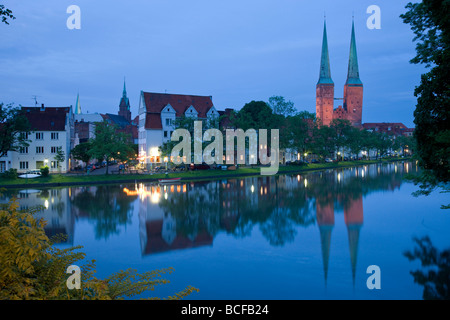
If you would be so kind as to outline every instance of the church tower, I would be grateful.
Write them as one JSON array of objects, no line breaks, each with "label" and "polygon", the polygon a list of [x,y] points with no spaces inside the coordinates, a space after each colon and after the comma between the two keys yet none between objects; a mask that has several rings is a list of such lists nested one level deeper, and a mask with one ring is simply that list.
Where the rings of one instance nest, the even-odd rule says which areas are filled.
[{"label": "church tower", "polygon": [[343,107],[346,112],[346,119],[350,121],[353,126],[359,127],[361,126],[362,118],[363,89],[363,85],[359,77],[359,73],[354,26],[354,22],[352,22],[352,30],[350,48],[347,79],[344,88],[344,100]]},{"label": "church tower", "polygon": [[123,95],[120,101],[119,107],[119,111],[118,115],[123,117],[129,122],[131,122],[131,115],[129,99],[128,100],[126,89],[125,81],[124,79]]},{"label": "church tower", "polygon": [[326,23],[324,20],[324,26],[322,48],[321,58],[319,79],[316,88],[316,117],[321,121],[323,125],[328,125],[331,123],[333,116],[334,94],[334,83],[331,78],[331,73],[327,40]]}]

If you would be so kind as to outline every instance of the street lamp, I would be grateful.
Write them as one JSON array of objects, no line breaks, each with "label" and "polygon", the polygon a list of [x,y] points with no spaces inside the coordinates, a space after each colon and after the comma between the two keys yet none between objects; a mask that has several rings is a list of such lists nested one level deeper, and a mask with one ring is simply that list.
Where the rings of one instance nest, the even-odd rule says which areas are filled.
[{"label": "street lamp", "polygon": [[168,161],[168,157],[166,156],[164,157],[165,167],[165,168],[167,172]]}]

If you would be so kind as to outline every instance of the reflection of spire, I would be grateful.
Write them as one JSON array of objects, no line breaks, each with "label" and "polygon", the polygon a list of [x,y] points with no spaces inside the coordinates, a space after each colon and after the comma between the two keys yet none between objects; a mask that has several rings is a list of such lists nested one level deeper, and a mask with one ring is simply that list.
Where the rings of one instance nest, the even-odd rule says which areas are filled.
[{"label": "reflection of spire", "polygon": [[326,205],[322,207],[318,201],[316,204],[316,212],[317,220],[319,227],[321,242],[321,246],[323,262],[325,285],[327,285],[327,278],[329,261],[331,240],[331,236],[332,230],[334,226],[334,210],[333,203]]},{"label": "reflection of spire", "polygon": [[351,263],[352,275],[353,287],[355,283],[356,266],[357,260],[357,252],[361,225],[347,225],[348,236],[349,242],[350,257]]},{"label": "reflection of spire", "polygon": [[357,254],[359,239],[360,230],[363,223],[363,207],[362,196],[356,200],[350,201],[344,208],[344,217],[347,227],[349,243],[349,247],[351,264],[353,285],[355,284],[355,279],[357,258]]}]

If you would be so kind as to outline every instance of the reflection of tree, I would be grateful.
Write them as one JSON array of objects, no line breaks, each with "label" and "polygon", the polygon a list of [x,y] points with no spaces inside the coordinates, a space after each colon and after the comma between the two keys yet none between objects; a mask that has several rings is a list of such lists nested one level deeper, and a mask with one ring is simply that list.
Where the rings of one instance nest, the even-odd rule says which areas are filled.
[{"label": "reflection of tree", "polygon": [[159,206],[163,208],[165,213],[170,213],[173,218],[176,219],[176,223],[177,233],[193,238],[201,232],[205,230],[210,234],[214,236],[217,232],[219,223],[217,213],[217,198],[215,194],[215,188],[207,189],[207,183],[200,183],[194,188],[190,188],[190,185],[185,185],[187,192],[179,193],[171,193],[167,200],[163,197],[160,201]]},{"label": "reflection of tree", "polygon": [[131,203],[138,197],[136,196],[128,196],[123,192],[121,187],[117,186],[99,186],[95,188],[93,192],[88,188],[75,195],[72,204],[81,211],[89,213],[89,219],[94,220],[96,224],[95,226],[96,238],[103,238],[107,239],[111,234],[119,234],[119,230],[118,227],[130,223],[132,211]]},{"label": "reflection of tree", "polygon": [[[400,170],[401,164],[398,164],[399,169],[394,171],[394,166],[387,165],[375,165],[364,168],[354,168],[351,172],[343,169],[331,170],[299,176],[284,175],[244,179],[230,179],[222,181],[202,182],[186,185],[186,192],[169,194],[166,200],[163,196],[159,204],[165,213],[169,213],[176,219],[177,231],[183,235],[194,236],[205,229],[212,237],[219,232],[225,232],[234,236],[242,238],[250,235],[255,225],[259,225],[262,233],[271,245],[281,246],[294,240],[298,226],[306,227],[316,222],[315,202],[323,207],[336,205],[342,208],[347,208],[353,203],[369,193],[385,190],[391,190],[400,186],[404,172]],[[336,181],[337,173],[341,174],[340,182]],[[309,181],[305,187],[305,177]],[[366,170],[362,177],[361,169]]]},{"label": "reflection of tree", "polygon": [[288,242],[293,242],[297,232],[295,226],[299,225],[305,227],[315,222],[312,209],[310,210],[309,202],[306,195],[306,188],[297,188],[293,190],[285,189],[279,186],[278,180],[275,180],[275,193],[271,195],[271,205],[269,208],[271,212],[268,218],[261,223],[261,231],[268,240],[271,245],[282,246]]},{"label": "reflection of tree", "polygon": [[424,286],[423,295],[423,299],[428,300],[446,300],[450,299],[450,248],[440,252],[433,246],[429,237],[427,236],[420,239],[416,238],[413,239],[417,246],[412,252],[410,251],[405,252],[404,255],[411,261],[418,259],[421,261],[422,267],[428,268],[428,271],[422,270],[411,271],[410,273],[414,278],[414,282]]}]

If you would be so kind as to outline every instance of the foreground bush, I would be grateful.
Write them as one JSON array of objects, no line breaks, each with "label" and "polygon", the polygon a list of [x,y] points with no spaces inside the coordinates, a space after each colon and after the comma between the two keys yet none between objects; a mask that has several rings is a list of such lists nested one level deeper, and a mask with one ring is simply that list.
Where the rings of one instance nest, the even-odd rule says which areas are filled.
[{"label": "foreground bush", "polygon": [[[0,299],[6,300],[21,299],[49,299],[64,300],[79,299],[86,300],[95,299],[108,300],[128,298],[138,295],[148,290],[153,291],[156,286],[168,283],[161,275],[173,273],[173,268],[169,268],[147,272],[139,274],[133,269],[117,272],[103,280],[94,277],[95,269],[95,260],[83,265],[79,262],[85,258],[85,253],[79,252],[80,246],[60,250],[53,245],[62,239],[58,237],[49,239],[44,232],[45,221],[43,219],[37,220],[33,215],[42,208],[33,209],[29,212],[18,211],[18,200],[12,199],[9,203],[0,207]],[[66,273],[67,267],[76,264],[80,265],[81,273],[81,288],[69,290],[66,283],[70,275]],[[181,299],[199,289],[189,286],[185,289],[165,299]]]}]

